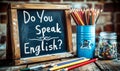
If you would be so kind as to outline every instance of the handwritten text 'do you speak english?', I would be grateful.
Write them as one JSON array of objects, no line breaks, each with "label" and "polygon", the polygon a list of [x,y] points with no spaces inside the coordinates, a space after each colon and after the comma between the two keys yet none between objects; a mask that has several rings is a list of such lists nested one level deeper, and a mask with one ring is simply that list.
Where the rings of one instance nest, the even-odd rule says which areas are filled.
[{"label": "handwritten text 'do you speak english?'", "polygon": [[[36,56],[40,55],[40,52],[52,51],[64,49],[62,48],[61,47],[63,43],[63,39],[62,41],[61,36],[58,37],[57,35],[55,36],[52,34],[58,34],[58,35],[62,34],[61,28],[58,22],[54,22],[54,18],[51,16],[45,16],[45,12],[46,11],[42,10],[41,14],[37,11],[35,11],[35,14],[38,16],[35,16],[31,14],[27,11],[24,10],[23,13],[24,20],[24,24],[28,24],[29,22],[33,22],[33,25],[35,21],[39,21],[40,22],[35,25],[37,26],[33,27],[36,31],[33,31],[37,33],[35,33],[35,37],[33,38],[29,38],[29,40],[28,42],[25,42],[24,45],[24,53],[27,54],[35,54]],[[44,24],[48,24],[45,22],[50,22],[52,26],[53,21],[55,24],[56,25],[49,27],[51,26],[41,27],[42,24],[38,24],[41,23],[43,23],[44,20]],[[35,42],[40,44],[37,45],[31,45],[30,42],[29,41],[36,41]],[[36,20],[36,18],[39,18],[39,20]],[[50,35],[46,35],[49,33],[51,33]]]}]

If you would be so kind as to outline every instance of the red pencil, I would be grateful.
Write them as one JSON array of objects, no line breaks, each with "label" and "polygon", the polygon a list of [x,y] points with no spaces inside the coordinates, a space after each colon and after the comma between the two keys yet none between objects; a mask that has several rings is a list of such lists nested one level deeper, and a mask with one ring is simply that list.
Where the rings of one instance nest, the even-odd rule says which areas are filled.
[{"label": "red pencil", "polygon": [[64,71],[68,71],[79,67],[82,66],[89,64],[96,61],[97,60],[99,59],[95,58],[81,63],[79,64],[77,64],[73,66],[67,67],[69,68],[64,69]]},{"label": "red pencil", "polygon": [[71,15],[73,18],[76,24],[79,25],[79,23],[75,15],[74,16],[74,12],[72,12]]}]

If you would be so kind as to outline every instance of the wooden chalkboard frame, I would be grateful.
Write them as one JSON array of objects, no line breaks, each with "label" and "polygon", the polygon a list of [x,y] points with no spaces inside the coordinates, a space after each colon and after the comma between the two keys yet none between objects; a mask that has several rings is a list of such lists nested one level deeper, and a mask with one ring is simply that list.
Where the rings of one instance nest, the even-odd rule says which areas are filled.
[{"label": "wooden chalkboard frame", "polygon": [[[70,15],[69,13],[70,5],[63,5],[47,4],[10,4],[10,14],[9,16],[11,20],[10,27],[11,35],[12,47],[11,45],[12,49],[11,47],[12,51],[12,59],[14,59],[15,63],[15,65],[26,64],[31,63],[44,61],[63,58],[70,57],[68,56],[70,53],[70,56],[73,56],[72,51],[73,53],[72,42],[72,37],[71,22]],[[58,53],[49,55],[37,56],[35,57],[21,58],[20,51],[19,35],[18,24],[17,13],[17,9],[50,9],[59,10],[63,10],[65,11],[66,23],[66,29],[67,45],[67,56],[66,53]]]}]

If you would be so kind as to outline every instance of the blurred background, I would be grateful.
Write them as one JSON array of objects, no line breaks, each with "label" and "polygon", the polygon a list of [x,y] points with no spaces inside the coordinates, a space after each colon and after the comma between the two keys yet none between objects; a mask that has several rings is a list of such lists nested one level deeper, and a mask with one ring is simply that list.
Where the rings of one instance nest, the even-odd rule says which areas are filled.
[{"label": "blurred background", "polygon": [[[60,3],[65,4],[70,4],[72,8],[88,8],[103,9],[103,11],[99,18],[97,23],[96,24],[96,36],[99,36],[99,33],[103,31],[111,32],[115,32],[117,33],[118,51],[120,54],[120,1],[118,0],[1,0],[0,3],[0,51],[1,49],[0,54],[1,54],[0,56],[2,55],[4,56],[1,51],[4,50],[5,50],[6,46],[6,34],[7,36],[6,32],[7,26],[6,24],[8,23],[8,18],[7,20],[8,15],[7,13],[8,7],[8,3],[14,2],[15,3],[19,2],[28,3],[51,3],[62,4]],[[76,47],[76,39],[75,41],[76,35],[76,26],[73,20],[71,20],[72,26],[73,38],[72,42],[73,40],[73,46]]]}]

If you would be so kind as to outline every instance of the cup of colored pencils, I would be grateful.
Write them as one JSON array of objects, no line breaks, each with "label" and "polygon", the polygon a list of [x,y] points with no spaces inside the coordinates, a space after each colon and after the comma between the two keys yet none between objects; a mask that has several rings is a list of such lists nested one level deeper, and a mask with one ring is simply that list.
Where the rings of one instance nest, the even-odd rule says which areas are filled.
[{"label": "cup of colored pencils", "polygon": [[91,8],[92,9],[71,9],[70,12],[71,12],[71,16],[72,16],[74,20],[77,25],[83,25],[81,26],[86,25],[95,25],[93,24],[97,23],[97,21],[100,15],[103,10]]},{"label": "cup of colored pencils", "polygon": [[76,24],[77,24],[76,28],[76,32],[77,40],[76,38],[77,42],[77,53],[76,53],[78,57],[79,57],[93,58],[94,57],[95,45],[95,24],[96,24],[99,17],[102,11],[103,10],[97,9],[93,9],[93,8],[91,9],[71,9],[71,15],[73,18]]}]

